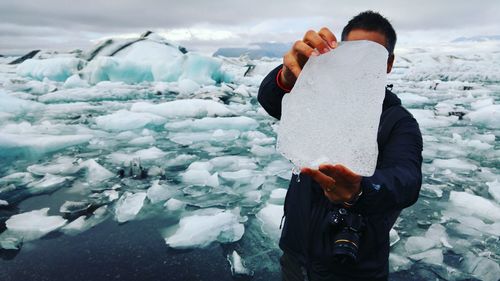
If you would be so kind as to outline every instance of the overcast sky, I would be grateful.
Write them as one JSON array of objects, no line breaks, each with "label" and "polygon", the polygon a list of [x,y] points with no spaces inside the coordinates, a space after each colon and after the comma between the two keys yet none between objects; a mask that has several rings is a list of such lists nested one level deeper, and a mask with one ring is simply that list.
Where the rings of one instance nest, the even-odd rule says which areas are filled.
[{"label": "overcast sky", "polygon": [[20,54],[36,48],[62,50],[70,50],[76,48],[86,49],[102,38],[119,35],[131,35],[150,30],[159,32],[191,49],[208,50],[213,51],[219,47],[238,46],[265,41],[290,42],[300,39],[305,31],[326,26],[338,34],[349,19],[359,12],[370,9],[379,12],[391,20],[397,32],[401,44],[448,41],[460,36],[491,35],[500,34],[500,0],[465,0],[446,1],[433,0],[393,1],[347,0],[343,1],[321,0],[312,1],[260,0],[178,0],[174,1],[146,0],[137,1],[127,0],[88,0],[84,1],[42,0],[0,0],[0,54]]}]

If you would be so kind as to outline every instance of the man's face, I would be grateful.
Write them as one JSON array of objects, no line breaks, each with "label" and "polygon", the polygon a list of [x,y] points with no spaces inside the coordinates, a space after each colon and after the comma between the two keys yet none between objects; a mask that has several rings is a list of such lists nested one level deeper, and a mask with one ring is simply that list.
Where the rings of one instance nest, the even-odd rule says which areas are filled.
[{"label": "man's face", "polygon": [[[387,42],[386,37],[382,34],[376,31],[369,31],[362,29],[355,29],[350,31],[347,35],[346,41],[365,40],[367,40],[375,42],[380,44],[386,47],[387,49]],[[392,67],[394,60],[394,55],[389,55],[387,63],[387,73],[391,73]]]}]

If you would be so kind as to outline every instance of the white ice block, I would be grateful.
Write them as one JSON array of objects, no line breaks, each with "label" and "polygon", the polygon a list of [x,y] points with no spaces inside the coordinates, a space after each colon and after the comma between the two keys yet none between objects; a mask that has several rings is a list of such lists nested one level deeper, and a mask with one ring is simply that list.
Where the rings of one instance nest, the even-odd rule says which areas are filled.
[{"label": "white ice block", "polygon": [[341,42],[337,48],[325,54],[310,58],[304,67],[292,91],[283,98],[281,122],[278,130],[277,149],[298,167],[317,167],[320,163],[342,164],[359,174],[365,176],[371,176],[374,172],[378,155],[377,134],[383,102],[385,96],[386,70],[388,52],[381,44],[363,40],[357,41]]}]

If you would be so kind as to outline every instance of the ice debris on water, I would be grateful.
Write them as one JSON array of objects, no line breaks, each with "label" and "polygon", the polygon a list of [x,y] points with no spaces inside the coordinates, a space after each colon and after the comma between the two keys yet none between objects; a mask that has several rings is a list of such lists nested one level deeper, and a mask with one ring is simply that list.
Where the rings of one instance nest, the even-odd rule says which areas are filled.
[{"label": "ice debris on water", "polygon": [[385,96],[387,51],[382,45],[368,41],[342,42],[335,50],[320,56],[310,58],[304,67],[292,91],[283,98],[282,105],[282,114],[278,133],[277,148],[281,153],[299,167],[317,167],[319,158],[323,162],[334,164],[341,163],[357,173],[366,176],[371,176],[374,172],[378,154],[377,139],[378,125],[382,108],[382,102]]}]

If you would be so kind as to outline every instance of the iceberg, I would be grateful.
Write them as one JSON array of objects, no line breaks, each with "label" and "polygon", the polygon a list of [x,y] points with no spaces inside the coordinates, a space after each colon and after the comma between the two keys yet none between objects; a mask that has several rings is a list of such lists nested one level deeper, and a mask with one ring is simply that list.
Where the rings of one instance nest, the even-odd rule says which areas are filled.
[{"label": "iceberg", "polygon": [[84,60],[70,57],[54,57],[56,58],[38,59],[29,59],[19,64],[16,71],[19,76],[29,77],[35,79],[42,81],[45,78],[55,81],[64,81],[71,76],[80,70],[84,67],[86,63]]},{"label": "iceberg", "polygon": [[388,52],[382,45],[369,41],[361,41],[341,42],[337,48],[325,54],[310,58],[304,67],[292,91],[283,98],[282,105],[282,114],[278,132],[277,148],[281,153],[298,167],[316,167],[323,162],[343,164],[358,174],[365,176],[371,176],[375,169],[378,154],[377,133],[385,93],[387,60]]}]

